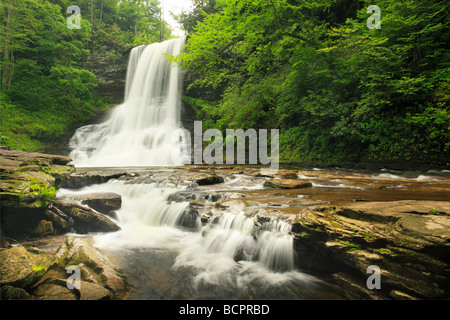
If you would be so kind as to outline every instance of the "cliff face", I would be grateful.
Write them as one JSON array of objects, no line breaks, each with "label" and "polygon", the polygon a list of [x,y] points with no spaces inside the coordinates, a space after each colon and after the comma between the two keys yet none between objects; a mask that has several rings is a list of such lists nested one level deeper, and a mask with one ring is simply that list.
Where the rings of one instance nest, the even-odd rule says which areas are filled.
[{"label": "cliff face", "polygon": [[123,102],[127,67],[129,51],[120,52],[107,46],[102,46],[93,52],[88,58],[84,67],[95,74],[100,81],[99,85],[98,85],[94,92],[106,102],[113,104],[119,104]]},{"label": "cliff face", "polygon": [[[129,50],[123,51],[119,51],[106,46],[102,46],[90,54],[83,67],[95,74],[99,81],[99,83],[93,93],[107,104],[112,105],[117,105],[122,103],[124,99],[127,66]],[[77,128],[70,128],[67,132],[62,135],[59,140],[46,142],[44,152],[49,154],[68,155],[70,151],[67,144]],[[105,113],[100,113],[86,124],[97,123],[104,119]]]}]

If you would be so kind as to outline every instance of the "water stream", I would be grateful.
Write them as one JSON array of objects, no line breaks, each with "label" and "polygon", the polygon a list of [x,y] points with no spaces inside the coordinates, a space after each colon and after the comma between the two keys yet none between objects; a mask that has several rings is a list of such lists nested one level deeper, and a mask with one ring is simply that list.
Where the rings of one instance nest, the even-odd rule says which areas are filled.
[{"label": "water stream", "polygon": [[191,213],[189,209],[189,202],[176,202],[168,200],[172,193],[189,190],[186,186],[175,186],[170,183],[136,183],[131,179],[121,179],[87,187],[80,190],[60,190],[58,197],[75,198],[77,193],[114,192],[122,195],[122,208],[118,210],[116,222],[120,225],[121,230],[113,233],[97,234],[92,237],[95,246],[110,255],[126,273],[131,286],[129,299],[190,299],[194,298],[217,299],[301,299],[342,298],[325,283],[314,277],[295,269],[293,237],[290,233],[291,225],[281,220],[272,219],[262,222],[239,206],[232,207],[212,217],[207,223],[202,223],[199,216]]},{"label": "water stream", "polygon": [[[338,200],[411,198],[408,190],[432,181],[433,193],[422,190],[425,197],[443,197],[447,189],[439,185],[443,180],[434,172],[411,176],[389,171],[361,175],[357,172],[332,172],[327,175],[317,168],[298,174],[297,179],[311,181],[313,186],[299,191],[264,190],[263,185],[266,178],[244,173],[227,175],[224,183],[216,188],[193,186],[186,181],[178,183],[173,179],[151,179],[156,173],[165,174],[164,170],[146,168],[157,166],[173,167],[182,164],[181,158],[172,157],[182,149],[181,141],[173,139],[172,133],[181,127],[180,118],[182,74],[178,67],[167,60],[166,55],[176,56],[183,48],[186,39],[181,38],[132,49],[130,55],[126,83],[124,103],[114,108],[105,122],[79,128],[70,141],[71,155],[77,168],[133,167],[125,178],[111,180],[102,184],[89,186],[79,190],[59,190],[58,197],[72,197],[79,192],[114,192],[122,196],[122,207],[117,212],[117,223],[122,230],[111,233],[91,235],[95,246],[107,253],[126,274],[131,288],[128,299],[313,299],[344,298],[338,291],[316,277],[296,269],[295,260],[309,258],[295,256],[291,224],[286,221],[286,216],[296,216],[300,207]],[[172,201],[170,196],[181,193],[190,193],[194,199],[200,195],[205,196],[203,205],[211,216],[203,222],[200,214],[192,210],[190,200]],[[213,199],[215,191],[231,200],[218,210]],[[181,176],[188,169],[165,169]],[[276,212],[262,220],[258,214],[265,211]],[[139,168],[143,170],[137,174],[131,173]]]},{"label": "water stream", "polygon": [[[59,197],[70,197],[71,193],[109,191],[122,195],[122,207],[117,213],[117,222],[122,229],[115,233],[95,235],[93,239],[95,245],[114,256],[128,275],[133,289],[130,294],[130,298],[278,298],[321,297],[323,290],[317,288],[319,281],[313,277],[295,270],[293,240],[288,223],[276,220],[262,222],[238,208],[233,208],[211,218],[209,223],[202,223],[199,216],[191,211],[187,201],[176,202],[168,201],[168,197],[186,187],[173,185],[167,181],[160,183],[128,180],[117,180],[76,191],[60,190]],[[115,107],[110,116],[105,122],[79,128],[70,141],[71,157],[77,168],[86,167],[172,166],[182,164],[181,159],[171,156],[180,152],[182,145],[171,136],[180,126],[181,93],[182,73],[176,65],[168,61],[166,55],[174,56],[180,53],[185,43],[185,37],[145,46],[136,47],[130,53],[123,104]],[[252,185],[253,189],[259,189],[262,185]]]}]

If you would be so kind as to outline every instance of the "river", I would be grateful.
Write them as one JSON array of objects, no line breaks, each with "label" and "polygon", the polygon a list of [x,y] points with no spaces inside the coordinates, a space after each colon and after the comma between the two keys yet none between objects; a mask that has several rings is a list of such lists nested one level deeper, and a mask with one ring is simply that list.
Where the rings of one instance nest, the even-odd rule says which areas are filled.
[{"label": "river", "polygon": [[[121,177],[77,190],[60,189],[58,197],[71,197],[78,193],[113,192],[122,195],[122,206],[115,219],[121,228],[118,232],[90,236],[95,246],[108,254],[112,261],[126,274],[130,287],[127,299],[346,299],[345,293],[327,281],[326,276],[315,270],[300,270],[297,266],[298,259],[308,259],[308,255],[299,257],[294,248],[291,224],[302,210],[361,201],[430,200],[448,200],[448,191],[450,187],[449,171],[405,172],[386,170],[371,172],[358,170],[332,169],[282,169],[276,174],[275,179],[285,176],[311,182],[313,187],[297,189],[281,189],[264,187],[264,182],[273,177],[261,176],[258,168],[247,166],[198,166],[194,167],[152,168],[115,168],[110,170],[127,173]],[[192,174],[213,174],[224,177],[223,182],[210,185],[199,185],[192,182]],[[77,172],[97,170],[85,168]]]}]

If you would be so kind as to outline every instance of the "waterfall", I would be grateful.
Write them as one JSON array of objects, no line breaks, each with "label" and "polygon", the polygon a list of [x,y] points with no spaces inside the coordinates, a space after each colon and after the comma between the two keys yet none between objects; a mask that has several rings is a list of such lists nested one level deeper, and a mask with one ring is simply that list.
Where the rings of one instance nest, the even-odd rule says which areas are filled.
[{"label": "waterfall", "polygon": [[180,126],[180,117],[182,82],[181,70],[175,64],[168,61],[166,55],[175,56],[180,53],[185,43],[185,37],[148,45],[144,45],[133,48],[130,53],[127,72],[124,103],[114,108],[108,119],[103,123],[84,126],[78,129],[70,141],[69,146],[71,150],[70,156],[77,167],[112,167],[181,165],[183,163],[172,160],[172,154],[181,148],[180,142],[173,139],[172,135]]},{"label": "waterfall", "polygon": [[[297,296],[296,291],[281,284],[290,283],[301,286],[314,283],[314,279],[294,270],[293,240],[288,223],[275,219],[261,219],[245,212],[245,208],[228,209],[204,224],[189,202],[176,202],[168,200],[170,195],[188,188],[166,181],[149,182],[153,173],[145,173],[134,180],[133,176],[86,187],[80,190],[60,190],[58,195],[75,199],[78,192],[116,192],[122,196],[122,207],[117,212],[117,222],[122,229],[117,232],[93,235],[96,247],[114,252],[125,261],[126,267],[133,275],[138,292],[152,298],[165,294],[173,298],[171,287],[196,287],[198,298],[206,293],[215,297],[227,296],[236,297],[236,291],[244,297],[276,296],[279,291],[285,297]],[[173,153],[184,149],[179,140],[173,140],[173,134],[181,127],[180,114],[182,81],[181,72],[177,66],[169,62],[166,55],[175,56],[181,52],[185,42],[185,37],[148,45],[137,46],[130,52],[123,103],[113,109],[107,120],[102,123],[84,126],[77,130],[70,141],[71,157],[76,167],[118,167],[183,165],[172,158]],[[235,188],[261,189],[263,185],[255,185],[242,177],[234,179]],[[153,285],[162,276],[167,290],[156,290]],[[211,292],[211,286],[217,286],[217,291]],[[141,270],[135,269],[142,262]],[[149,281],[153,284],[144,286]],[[192,296],[190,292],[184,296]]]}]

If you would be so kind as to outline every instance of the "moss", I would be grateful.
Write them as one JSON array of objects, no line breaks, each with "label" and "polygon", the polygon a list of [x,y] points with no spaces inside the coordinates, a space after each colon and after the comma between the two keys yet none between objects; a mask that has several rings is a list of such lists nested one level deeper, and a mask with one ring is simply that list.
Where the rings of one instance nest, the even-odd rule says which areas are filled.
[{"label": "moss", "polygon": [[333,227],[338,228],[345,230],[350,230],[350,228],[343,225],[334,220],[330,220],[330,223]]},{"label": "moss", "polygon": [[361,250],[361,249],[360,245],[353,243],[352,243],[347,240],[342,240],[338,239],[333,242],[335,242],[341,244],[347,247],[347,251],[350,251]]},{"label": "moss", "polygon": [[395,253],[391,250],[387,248],[379,248],[377,249],[373,249],[374,254],[375,253],[378,253],[384,256],[388,256],[393,257],[397,256],[398,254]]},{"label": "moss", "polygon": [[49,203],[55,199],[56,195],[56,190],[53,186],[49,186],[44,182],[37,179],[31,179],[27,187],[22,192],[20,196],[23,201],[26,197],[25,191],[29,188],[30,192],[35,194],[37,198],[36,203],[39,207],[46,207]]}]

